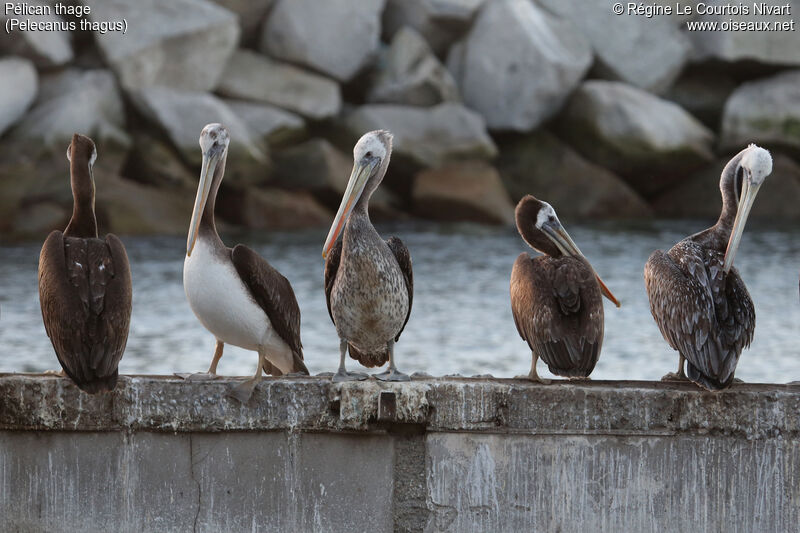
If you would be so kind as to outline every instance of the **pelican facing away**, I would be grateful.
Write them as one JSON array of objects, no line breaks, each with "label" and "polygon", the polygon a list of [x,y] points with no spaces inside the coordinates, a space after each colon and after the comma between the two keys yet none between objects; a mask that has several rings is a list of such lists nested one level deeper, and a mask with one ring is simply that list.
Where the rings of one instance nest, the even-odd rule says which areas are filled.
[{"label": "pelican facing away", "polygon": [[129,330],[132,300],[131,275],[127,254],[121,241],[111,233],[100,240],[95,215],[95,186],[92,169],[97,153],[93,141],[84,135],[74,134],[66,155],[70,162],[73,214],[64,232],[56,230],[50,233],[41,250],[38,273],[40,302],[44,325],[63,370],[82,390],[91,394],[113,390],[118,380],[118,365],[125,349]]},{"label": "pelican facing away", "polygon": [[[709,390],[721,390],[731,385],[741,351],[752,342],[755,325],[755,310],[747,290],[733,263],[749,213],[759,189],[772,169],[772,158],[767,150],[751,144],[728,162],[721,175],[720,186],[723,202],[722,211],[716,225],[683,239],[666,252],[658,250],[652,253],[645,266],[644,277],[652,314],[663,336],[672,348],[679,352],[678,374],[669,374],[663,379],[688,379]],[[686,375],[683,369],[685,359],[687,363]]]},{"label": "pelican facing away", "polygon": [[544,255],[533,258],[523,251],[513,265],[510,284],[510,294],[513,317],[519,334],[528,344],[532,352],[532,362],[528,379],[548,383],[537,375],[536,364],[539,358],[543,359],[553,374],[574,378],[589,376],[598,361],[604,334],[603,294],[619,308],[619,303],[602,281],[561,224],[552,206],[528,194],[520,200],[515,211],[516,225],[521,236],[530,246]]},{"label": "pelican facing away", "polygon": [[300,336],[300,310],[289,281],[253,250],[240,244],[231,249],[225,246],[216,231],[214,215],[215,199],[223,177],[229,142],[229,132],[220,124],[208,124],[203,128],[199,141],[202,152],[201,174],[187,241],[187,252],[184,265],[184,289],[191,309],[206,329],[216,337],[216,350],[208,373],[214,375],[226,343],[259,353],[258,365],[254,377],[234,389],[231,395],[244,403],[248,400],[262,376],[261,372],[278,376],[290,373],[308,374],[303,358]]},{"label": "pelican facing away", "polygon": [[[346,353],[366,367],[382,366],[388,359],[390,368],[385,372],[375,376],[379,379],[393,381],[405,381],[410,378],[397,370],[394,357],[394,344],[399,338],[409,318],[413,296],[413,281],[411,255],[400,239],[392,237],[387,241],[383,240],[370,222],[368,211],[369,199],[383,179],[389,163],[392,146],[392,135],[387,131],[379,130],[364,134],[354,147],[354,166],[339,209],[334,220],[323,249],[323,256],[326,260],[324,280],[326,299],[329,312],[340,339],[340,367],[332,380],[341,381],[366,378],[365,374],[347,373],[345,366]],[[336,239],[343,230],[342,240]]]}]

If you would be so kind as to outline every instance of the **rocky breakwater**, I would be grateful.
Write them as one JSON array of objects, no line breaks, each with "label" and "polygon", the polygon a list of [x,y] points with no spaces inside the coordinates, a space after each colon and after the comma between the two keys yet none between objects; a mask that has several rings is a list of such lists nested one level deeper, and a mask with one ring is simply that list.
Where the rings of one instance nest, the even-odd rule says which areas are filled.
[{"label": "rocky breakwater", "polygon": [[[185,232],[199,168],[198,131],[208,122],[224,122],[233,135],[227,173],[218,204],[220,217],[229,224],[266,230],[328,225],[347,179],[352,143],[367,129],[386,128],[395,133],[395,153],[386,182],[372,204],[378,220],[412,217],[510,224],[515,201],[528,192],[550,200],[569,218],[715,217],[720,203],[716,183],[723,162],[748,142],[757,142],[776,153],[775,171],[752,216],[800,220],[800,32],[688,32],[688,22],[726,20],[728,15],[657,16],[615,15],[608,6],[589,0],[266,0],[77,1],[91,9],[58,14],[51,3],[30,0],[44,13],[21,18],[50,23],[126,21],[127,32],[90,30],[110,26],[73,24],[74,31],[11,31],[0,43],[0,239],[41,238],[52,228],[63,227],[72,209],[65,149],[73,132],[88,134],[97,142],[98,217],[102,230],[128,234]],[[732,19],[786,21],[800,13],[800,0],[791,0],[789,12],[767,16],[744,14]],[[19,16],[3,10],[3,21]]]}]

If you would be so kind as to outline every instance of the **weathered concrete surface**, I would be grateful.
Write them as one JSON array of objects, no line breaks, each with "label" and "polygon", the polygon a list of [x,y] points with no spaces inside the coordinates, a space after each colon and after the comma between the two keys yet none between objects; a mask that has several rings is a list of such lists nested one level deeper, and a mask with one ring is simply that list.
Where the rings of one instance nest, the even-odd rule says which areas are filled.
[{"label": "weathered concrete surface", "polygon": [[64,378],[29,375],[0,375],[0,530],[231,531],[727,531],[790,531],[800,520],[800,385],[737,385],[721,393],[703,393],[692,385],[643,382],[564,382],[549,386],[508,379],[415,379],[409,384],[387,384],[372,380],[337,385],[322,377],[266,379],[247,407],[225,397],[231,379],[187,382],[176,378],[125,376],[112,394],[95,397],[85,395]]}]

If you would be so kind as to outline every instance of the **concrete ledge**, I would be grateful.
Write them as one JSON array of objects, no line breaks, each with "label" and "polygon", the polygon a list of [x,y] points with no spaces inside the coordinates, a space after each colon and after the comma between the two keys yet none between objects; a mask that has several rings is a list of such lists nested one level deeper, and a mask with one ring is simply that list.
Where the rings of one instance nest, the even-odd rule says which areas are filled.
[{"label": "concrete ledge", "polygon": [[542,385],[521,380],[469,378],[416,379],[406,384],[386,383],[373,380],[336,384],[322,377],[264,379],[246,407],[225,395],[236,379],[190,381],[164,376],[124,376],[113,393],[95,396],[84,394],[66,378],[27,374],[0,374],[0,429],[51,431],[156,431],[179,432],[258,431],[331,431],[384,432],[390,424],[413,424],[425,431],[456,431],[533,434],[691,435],[734,435],[752,439],[800,436],[800,385],[737,384],[724,392],[708,393],[690,384],[612,381],[567,382]]},{"label": "concrete ledge", "polygon": [[0,531],[383,531],[424,532],[535,531],[704,531],[715,532],[792,531],[800,521],[800,385],[739,384],[721,393],[704,393],[691,385],[642,382],[576,382],[542,385],[508,379],[418,379],[402,385],[368,381],[336,385],[324,378],[265,379],[247,407],[224,396],[234,380],[194,381],[152,376],[125,376],[113,393],[92,398],[63,378],[23,374],[0,374]]}]

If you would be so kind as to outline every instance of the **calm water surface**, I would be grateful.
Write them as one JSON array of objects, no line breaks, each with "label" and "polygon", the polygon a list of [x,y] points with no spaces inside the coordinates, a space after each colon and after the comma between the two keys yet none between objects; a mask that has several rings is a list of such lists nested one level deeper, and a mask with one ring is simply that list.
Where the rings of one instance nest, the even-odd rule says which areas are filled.
[{"label": "calm water surface", "polygon": [[[514,230],[465,225],[414,225],[379,227],[383,235],[397,234],[407,243],[414,260],[415,291],[412,315],[396,349],[399,369],[411,373],[511,376],[529,372],[530,352],[517,333],[511,315],[508,290],[511,267],[518,254],[527,248]],[[656,248],[666,249],[686,235],[708,226],[697,221],[629,226],[567,224],[568,230],[622,304],[620,310],[605,302],[606,325],[603,351],[592,377],[598,379],[657,379],[677,366],[677,356],[663,340],[649,312],[642,274],[647,257]],[[214,339],[193,316],[184,295],[181,281],[186,238],[124,238],[131,262],[134,290],[133,315],[127,350],[119,368],[122,374],[206,371],[213,353]],[[735,261],[755,303],[757,318],[755,341],[741,357],[736,376],[750,382],[783,382],[800,380],[800,302],[798,298],[798,272],[800,268],[800,232],[795,228],[762,228],[750,225]],[[308,369],[313,373],[336,370],[338,362],[338,340],[324,301],[321,249],[327,230],[308,232],[224,236],[227,243],[243,242],[252,246],[291,280],[302,311],[302,337]],[[0,247],[0,372],[36,372],[59,367],[41,320],[37,288],[38,243]],[[254,372],[257,354],[227,345],[218,369],[221,374],[244,375]],[[348,360],[350,369],[358,366],[354,360]],[[549,376],[541,362],[540,374]]]}]

